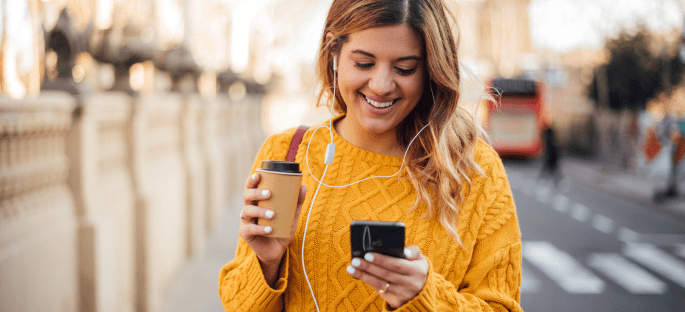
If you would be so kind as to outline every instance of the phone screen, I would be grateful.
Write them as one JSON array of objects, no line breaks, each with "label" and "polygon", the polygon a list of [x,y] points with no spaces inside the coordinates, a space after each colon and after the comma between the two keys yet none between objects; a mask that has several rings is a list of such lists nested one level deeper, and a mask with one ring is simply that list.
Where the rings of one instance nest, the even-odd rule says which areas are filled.
[{"label": "phone screen", "polygon": [[352,258],[363,257],[366,252],[374,252],[400,258],[404,258],[405,235],[405,224],[401,222],[369,221],[364,221],[354,220],[350,226],[351,253]]}]

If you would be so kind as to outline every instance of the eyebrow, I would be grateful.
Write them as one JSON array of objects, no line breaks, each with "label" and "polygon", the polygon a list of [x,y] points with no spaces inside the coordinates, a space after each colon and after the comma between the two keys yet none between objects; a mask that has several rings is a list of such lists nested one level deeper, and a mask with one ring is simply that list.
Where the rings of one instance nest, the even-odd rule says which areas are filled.
[{"label": "eyebrow", "polygon": [[[399,61],[412,60],[421,61],[421,58],[417,56],[404,56],[406,57],[401,57],[396,60]],[[356,53],[364,55],[370,57],[375,58],[375,55],[365,51],[357,49],[358,50],[353,50],[352,53]]]}]

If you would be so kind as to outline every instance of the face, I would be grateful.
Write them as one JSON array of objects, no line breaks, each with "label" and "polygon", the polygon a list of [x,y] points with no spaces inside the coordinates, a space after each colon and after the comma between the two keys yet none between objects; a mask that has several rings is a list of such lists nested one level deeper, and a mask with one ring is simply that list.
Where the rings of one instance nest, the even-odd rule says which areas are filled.
[{"label": "face", "polygon": [[350,34],[347,41],[342,45],[338,62],[338,85],[339,91],[347,107],[345,125],[378,136],[395,136],[395,129],[416,106],[423,92],[424,72],[424,50],[422,38],[406,24],[384,27],[372,28]]}]

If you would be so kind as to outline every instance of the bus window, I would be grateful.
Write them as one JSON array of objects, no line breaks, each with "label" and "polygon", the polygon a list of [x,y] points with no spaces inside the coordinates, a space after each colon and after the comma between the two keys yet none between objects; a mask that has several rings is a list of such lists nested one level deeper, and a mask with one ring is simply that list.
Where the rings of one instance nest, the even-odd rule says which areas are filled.
[{"label": "bus window", "polygon": [[490,136],[493,148],[503,157],[536,158],[541,155],[543,148],[542,131],[546,125],[543,98],[544,100],[544,87],[542,83],[527,79],[508,79],[498,78],[491,81],[491,92],[497,103],[487,102],[487,114],[484,126]]}]

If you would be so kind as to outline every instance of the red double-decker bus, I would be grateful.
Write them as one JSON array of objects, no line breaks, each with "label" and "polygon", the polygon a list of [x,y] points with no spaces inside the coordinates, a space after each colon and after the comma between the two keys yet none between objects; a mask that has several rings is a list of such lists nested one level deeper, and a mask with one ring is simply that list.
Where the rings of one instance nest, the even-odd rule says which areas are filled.
[{"label": "red double-decker bus", "polygon": [[484,127],[490,136],[493,148],[503,157],[530,158],[536,158],[540,156],[544,148],[542,132],[547,125],[544,98],[545,87],[542,83],[526,79],[508,79],[498,78],[491,81],[491,93],[497,102],[487,101],[487,115],[484,119]]}]

